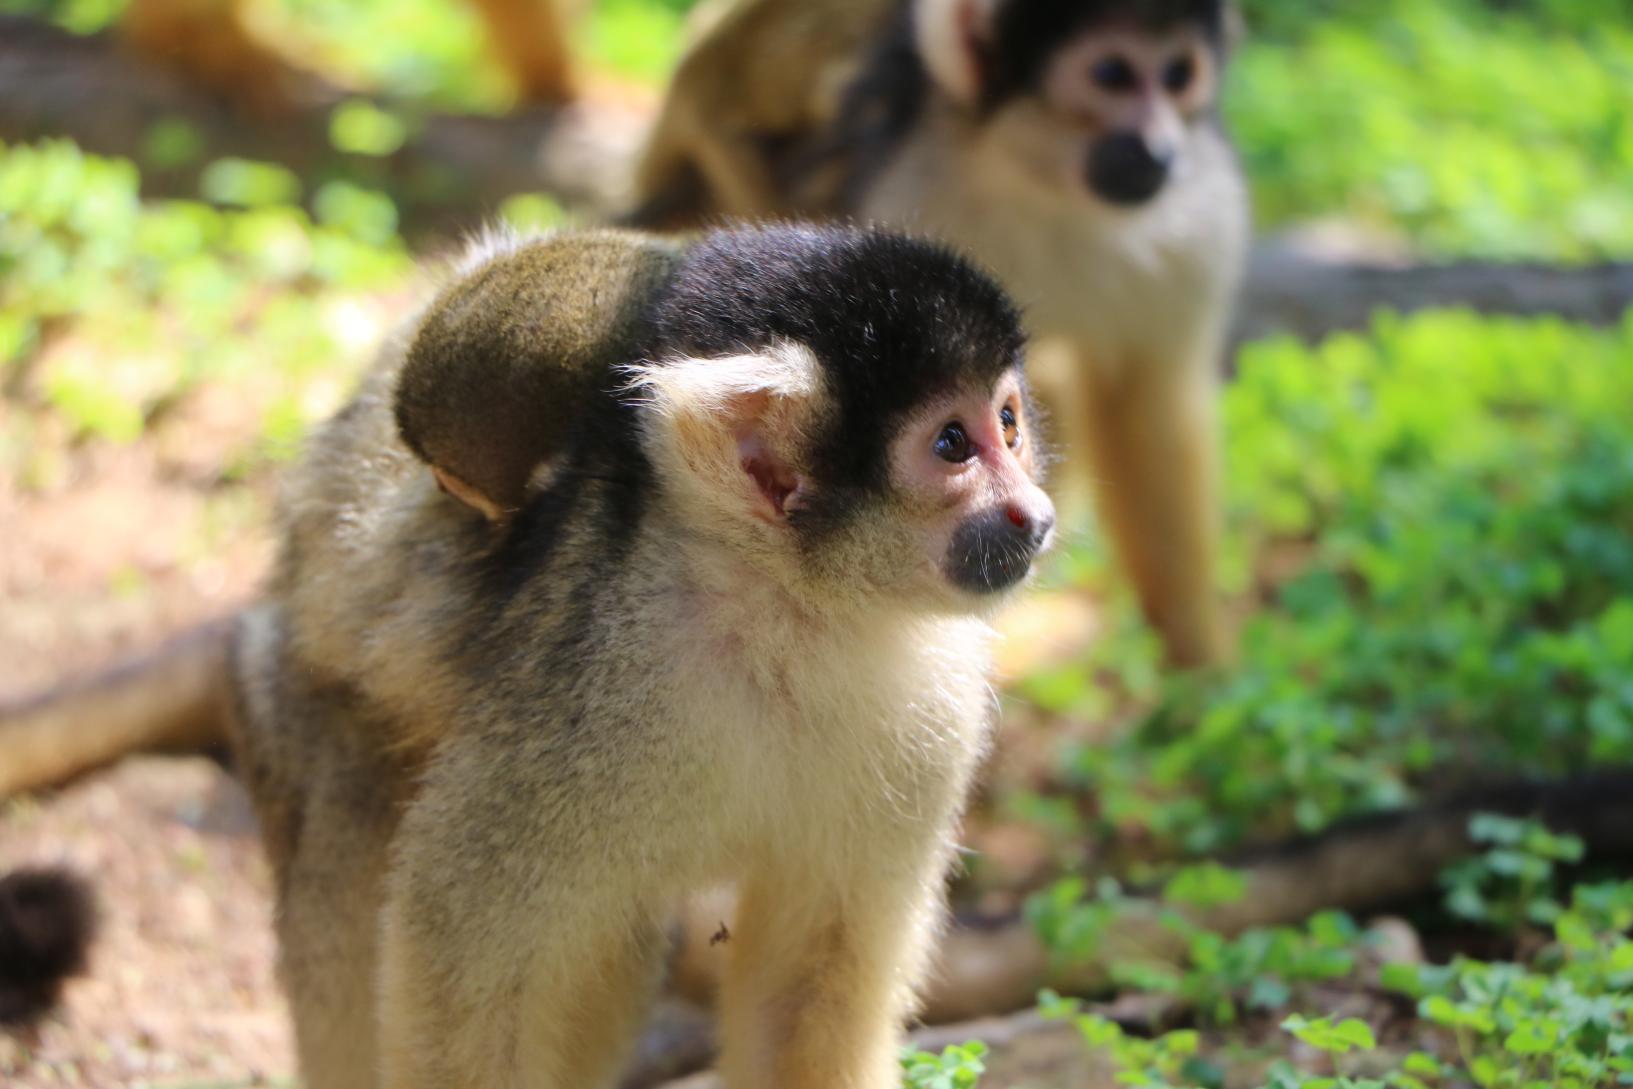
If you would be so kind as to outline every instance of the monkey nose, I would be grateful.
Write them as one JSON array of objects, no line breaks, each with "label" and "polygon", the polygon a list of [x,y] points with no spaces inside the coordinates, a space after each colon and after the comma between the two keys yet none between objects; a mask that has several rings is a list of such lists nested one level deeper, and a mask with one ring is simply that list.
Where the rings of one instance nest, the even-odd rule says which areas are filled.
[{"label": "monkey nose", "polygon": [[1015,529],[1028,548],[1036,551],[1043,546],[1055,524],[1055,515],[1052,508],[1031,509],[1019,503],[1011,502],[1006,507],[1004,513],[1008,521]]},{"label": "monkey nose", "polygon": [[1098,195],[1109,202],[1121,205],[1135,205],[1147,201],[1163,187],[1174,159],[1171,152],[1155,150],[1142,135],[1136,132],[1118,132],[1102,138],[1091,149],[1087,166],[1087,176],[1090,187]]},{"label": "monkey nose", "polygon": [[1025,577],[1038,553],[1046,544],[1055,520],[1052,507],[1044,497],[1041,503],[1013,499],[999,508],[968,519],[953,535],[944,563],[944,571],[951,582],[967,591],[982,594],[1003,590],[1015,585]]}]

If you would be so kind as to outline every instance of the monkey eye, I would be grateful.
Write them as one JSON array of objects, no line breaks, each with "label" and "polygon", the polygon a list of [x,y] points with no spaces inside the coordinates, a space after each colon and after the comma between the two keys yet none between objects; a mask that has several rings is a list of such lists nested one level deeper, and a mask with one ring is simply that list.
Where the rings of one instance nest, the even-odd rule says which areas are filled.
[{"label": "monkey eye", "polygon": [[950,463],[962,463],[970,459],[974,453],[974,449],[962,424],[954,420],[945,425],[938,435],[933,445],[933,451],[936,457]]},{"label": "monkey eye", "polygon": [[1095,84],[1106,90],[1116,92],[1128,92],[1136,89],[1138,85],[1138,75],[1134,67],[1125,57],[1115,55],[1098,60],[1090,70],[1091,77]]},{"label": "monkey eye", "polygon": [[1017,449],[1020,442],[1020,432],[1016,415],[1012,406],[1006,404],[1000,411],[1000,422],[1003,429],[1005,442],[1010,449]]},{"label": "monkey eye", "polygon": [[1163,86],[1171,93],[1180,93],[1190,85],[1195,75],[1195,64],[1192,56],[1186,55],[1171,60],[1164,68],[1162,75]]}]

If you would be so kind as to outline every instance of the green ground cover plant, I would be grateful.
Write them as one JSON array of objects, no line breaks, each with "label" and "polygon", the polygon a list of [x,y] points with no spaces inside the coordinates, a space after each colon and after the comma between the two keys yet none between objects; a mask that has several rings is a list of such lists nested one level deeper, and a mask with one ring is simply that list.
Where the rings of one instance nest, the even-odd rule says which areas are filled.
[{"label": "green ground cover plant", "polygon": [[[1437,1089],[1471,1085],[1489,1089],[1601,1089],[1633,1083],[1633,940],[1633,882],[1578,883],[1564,908],[1555,904],[1546,939],[1523,961],[1490,961],[1460,956],[1445,964],[1389,963],[1380,969],[1377,986],[1415,1002],[1421,1046],[1358,1062],[1379,1046],[1372,1026],[1362,1019],[1288,1012],[1279,1027],[1327,1059],[1298,1067],[1281,1058],[1267,1067],[1262,1089]],[[1075,1023],[1086,1046],[1108,1057],[1120,1083],[1154,1089],[1219,1089],[1226,1076],[1195,1027],[1138,1035],[1072,1001],[1045,991],[1039,998],[1043,1015]],[[1348,919],[1332,914],[1310,922],[1307,947],[1325,950],[1314,972],[1287,971],[1297,960],[1259,959],[1256,979],[1335,980],[1353,973],[1366,937]],[[1265,949],[1279,936],[1273,931],[1251,931],[1236,939],[1193,945],[1190,961],[1168,977],[1208,988],[1229,978],[1217,950]],[[1495,850],[1534,859],[1552,859],[1561,852],[1540,825],[1514,821],[1512,829],[1529,847],[1505,833]],[[1300,999],[1286,991],[1253,993],[1237,979],[1237,991],[1250,994],[1247,1004],[1266,1011],[1299,1009]],[[1199,996],[1158,984],[1155,990],[1193,1000]],[[1081,911],[1057,903],[1050,910]],[[1044,915],[1044,927],[1062,921]],[[1480,817],[1489,833],[1494,818]],[[1301,940],[1295,931],[1284,950]]]},{"label": "green ground cover plant", "polygon": [[1021,688],[1036,704],[1068,717],[1106,712],[1108,679],[1143,709],[1126,735],[1067,753],[1065,776],[1096,802],[1101,833],[1138,835],[1180,854],[1210,852],[1245,837],[1320,829],[1341,814],[1404,804],[1431,770],[1553,769],[1633,759],[1633,416],[1633,317],[1609,331],[1436,312],[1408,319],[1382,318],[1369,336],[1339,335],[1314,348],[1281,339],[1248,346],[1225,404],[1236,581],[1257,604],[1243,631],[1239,661],[1229,672],[1154,685],[1149,643],[1106,639],[1096,668],[1072,667],[1031,678]]},{"label": "green ground cover plant", "polygon": [[971,1042],[960,1045],[950,1045],[937,1054],[910,1048],[902,1055],[903,1081],[904,1089],[971,1089],[976,1086],[985,1070],[984,1056],[989,1052],[987,1046],[979,1042]]}]

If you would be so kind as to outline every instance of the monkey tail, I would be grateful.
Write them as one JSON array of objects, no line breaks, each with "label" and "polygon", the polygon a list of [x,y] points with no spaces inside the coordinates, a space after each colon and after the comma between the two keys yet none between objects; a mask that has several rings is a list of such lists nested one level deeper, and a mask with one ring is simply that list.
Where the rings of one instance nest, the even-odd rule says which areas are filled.
[{"label": "monkey tail", "polygon": [[199,752],[225,741],[230,695],[227,660],[233,621],[225,619],[190,630],[150,654],[86,679],[14,704],[0,706],[0,797],[58,784],[131,753],[148,750]]},{"label": "monkey tail", "polygon": [[41,1017],[56,1004],[64,980],[85,970],[87,954],[97,926],[94,898],[83,880],[66,871],[57,869],[23,869],[0,877],[0,1025],[21,1025]]}]

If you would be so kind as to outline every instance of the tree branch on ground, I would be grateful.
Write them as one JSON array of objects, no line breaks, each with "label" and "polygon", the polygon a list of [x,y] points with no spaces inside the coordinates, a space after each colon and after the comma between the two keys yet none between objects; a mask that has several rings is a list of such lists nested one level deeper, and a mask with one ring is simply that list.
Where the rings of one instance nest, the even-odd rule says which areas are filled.
[{"label": "tree branch on ground", "polygon": [[[329,129],[332,109],[353,96],[314,77],[297,92],[298,104],[281,116],[244,116],[222,99],[190,85],[122,48],[110,33],[80,37],[34,19],[0,15],[0,140],[13,143],[68,136],[90,153],[133,159],[141,169],[145,195],[197,198],[201,171],[212,160],[232,156],[282,164],[305,180],[340,177],[393,194],[406,233],[419,240],[464,230],[492,215],[501,200],[515,193],[544,191],[589,214],[605,214],[619,201],[624,167],[640,137],[641,119],[579,109],[521,111],[503,118],[429,113],[407,104],[375,100],[407,123],[408,137],[396,151],[378,156],[343,153],[331,144]],[[160,126],[181,124],[195,135],[202,153],[177,166],[156,161],[150,145]]]}]

